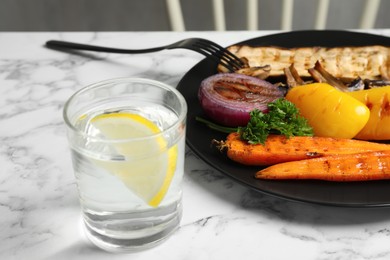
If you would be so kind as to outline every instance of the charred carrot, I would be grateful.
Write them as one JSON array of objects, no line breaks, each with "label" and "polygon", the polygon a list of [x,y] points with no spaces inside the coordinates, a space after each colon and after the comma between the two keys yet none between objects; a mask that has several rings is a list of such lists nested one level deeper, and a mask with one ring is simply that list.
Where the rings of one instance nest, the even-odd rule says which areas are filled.
[{"label": "charred carrot", "polygon": [[390,150],[385,151],[380,151],[351,154],[336,155],[283,163],[274,165],[259,171],[256,173],[255,177],[261,179],[288,179],[292,180],[305,179],[310,179],[330,181],[360,181],[379,180],[390,179]]},{"label": "charred carrot", "polygon": [[218,142],[220,149],[227,149],[227,156],[234,161],[246,165],[251,165],[260,166],[271,165],[284,162],[301,160],[339,154],[348,154],[372,151],[390,150],[390,145],[358,140],[321,137],[298,136],[288,137],[280,135],[269,135],[264,145],[262,144],[250,144],[240,138],[238,133],[230,133],[225,141]]}]

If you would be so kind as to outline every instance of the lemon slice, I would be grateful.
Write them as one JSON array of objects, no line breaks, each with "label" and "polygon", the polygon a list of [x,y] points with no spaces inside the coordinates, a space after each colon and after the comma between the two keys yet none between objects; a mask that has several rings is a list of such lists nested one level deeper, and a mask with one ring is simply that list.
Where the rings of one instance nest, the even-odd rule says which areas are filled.
[{"label": "lemon slice", "polygon": [[[160,136],[153,138],[142,138],[161,132],[158,126],[149,120],[137,114],[126,112],[115,112],[113,113],[101,114],[96,116],[90,120],[91,126],[98,130],[106,139],[113,139],[112,146],[124,159],[115,161],[99,161],[98,164],[117,177],[135,194],[149,205],[153,207],[157,207],[164,197],[168,190],[176,168],[177,154],[177,144],[167,150],[167,142],[164,137]],[[139,138],[135,143],[132,138]],[[129,138],[129,142],[123,141]],[[116,142],[119,138],[121,142]]]}]

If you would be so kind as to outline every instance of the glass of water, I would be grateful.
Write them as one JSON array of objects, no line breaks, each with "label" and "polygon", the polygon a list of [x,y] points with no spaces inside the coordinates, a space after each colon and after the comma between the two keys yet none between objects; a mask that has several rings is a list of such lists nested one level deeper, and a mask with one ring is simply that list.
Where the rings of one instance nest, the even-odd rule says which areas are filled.
[{"label": "glass of water", "polygon": [[104,250],[115,252],[130,252],[152,247],[160,243],[176,230],[180,223],[182,207],[181,201],[182,191],[181,186],[184,169],[185,137],[187,105],[182,95],[174,88],[160,82],[138,78],[123,78],[104,81],[86,87],[73,94],[65,105],[63,114],[66,125],[72,157],[73,166],[77,183],[86,234],[93,243]]}]

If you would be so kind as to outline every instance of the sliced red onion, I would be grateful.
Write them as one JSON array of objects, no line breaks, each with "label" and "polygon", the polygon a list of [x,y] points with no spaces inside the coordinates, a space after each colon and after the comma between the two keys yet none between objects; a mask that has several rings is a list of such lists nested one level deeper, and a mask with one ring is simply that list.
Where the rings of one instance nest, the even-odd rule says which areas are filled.
[{"label": "sliced red onion", "polygon": [[209,77],[202,81],[199,89],[198,96],[201,105],[206,115],[215,122],[227,126],[243,126],[247,124],[250,118],[249,113],[256,108],[266,113],[268,103],[284,96],[284,91],[267,81],[257,78],[245,75],[234,73],[221,73]]}]

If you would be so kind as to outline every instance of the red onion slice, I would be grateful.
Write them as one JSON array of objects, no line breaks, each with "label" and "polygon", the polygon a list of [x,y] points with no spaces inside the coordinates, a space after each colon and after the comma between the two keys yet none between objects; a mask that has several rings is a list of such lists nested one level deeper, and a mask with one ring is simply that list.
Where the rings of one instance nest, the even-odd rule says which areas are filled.
[{"label": "red onion slice", "polygon": [[215,122],[227,126],[243,126],[247,124],[250,118],[249,114],[253,109],[258,109],[266,113],[268,103],[272,102],[277,99],[283,97],[285,93],[278,87],[265,80],[245,75],[233,73],[220,73],[209,77],[203,80],[199,89],[198,96],[201,106],[207,116]]}]

